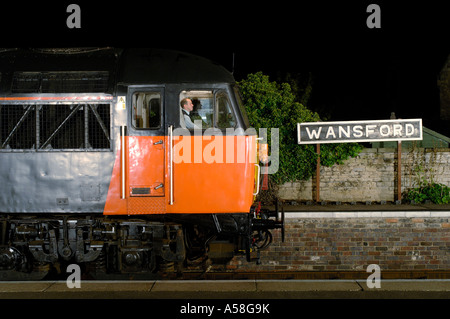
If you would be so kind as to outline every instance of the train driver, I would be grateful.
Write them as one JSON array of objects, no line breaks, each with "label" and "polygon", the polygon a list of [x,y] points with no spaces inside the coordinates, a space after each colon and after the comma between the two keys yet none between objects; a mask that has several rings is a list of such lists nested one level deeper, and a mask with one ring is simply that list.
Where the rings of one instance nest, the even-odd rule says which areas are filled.
[{"label": "train driver", "polygon": [[188,98],[184,98],[180,103],[181,107],[182,114],[183,114],[182,118],[184,121],[185,125],[183,125],[183,121],[182,120],[181,126],[184,128],[191,129],[195,129],[193,128],[199,129],[192,121],[190,117],[190,112],[192,112],[194,107],[192,100]]}]

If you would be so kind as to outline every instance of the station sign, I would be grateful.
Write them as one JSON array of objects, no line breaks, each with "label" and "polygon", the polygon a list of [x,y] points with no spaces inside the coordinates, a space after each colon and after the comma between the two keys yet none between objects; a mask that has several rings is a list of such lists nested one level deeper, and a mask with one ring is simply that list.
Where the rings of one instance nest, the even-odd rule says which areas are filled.
[{"label": "station sign", "polygon": [[335,143],[368,142],[391,141],[403,141],[422,140],[422,119],[395,119],[391,120],[350,121],[330,122],[310,122],[297,124],[297,130],[298,144],[312,144]]}]

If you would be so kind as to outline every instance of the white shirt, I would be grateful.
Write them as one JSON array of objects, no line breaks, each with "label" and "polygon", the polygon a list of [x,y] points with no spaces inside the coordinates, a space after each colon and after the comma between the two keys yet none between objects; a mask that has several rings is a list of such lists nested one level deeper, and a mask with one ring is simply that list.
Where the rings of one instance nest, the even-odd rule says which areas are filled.
[{"label": "white shirt", "polygon": [[[191,113],[183,108],[181,108],[181,109],[183,116],[185,124],[185,126],[187,129],[191,129],[198,128],[192,121],[189,115]],[[182,125],[181,125],[182,127],[184,126]]]}]

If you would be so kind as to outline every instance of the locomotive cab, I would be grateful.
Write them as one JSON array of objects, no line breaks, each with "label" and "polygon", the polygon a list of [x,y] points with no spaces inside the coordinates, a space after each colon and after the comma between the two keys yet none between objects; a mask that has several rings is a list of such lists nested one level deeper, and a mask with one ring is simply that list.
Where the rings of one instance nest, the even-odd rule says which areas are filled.
[{"label": "locomotive cab", "polygon": [[[139,49],[126,51],[122,54],[118,79],[117,99],[123,102],[115,110],[117,114],[114,125],[116,142],[114,151],[116,157],[105,206],[104,214],[108,215],[248,213],[252,204],[255,191],[256,153],[256,132],[249,129],[245,114],[236,97],[237,90],[233,77],[226,69],[209,61],[181,53],[163,52],[156,50]],[[179,102],[187,98],[195,105],[188,119],[196,126],[187,128],[182,107]],[[170,69],[162,69],[160,65],[169,65]]]}]

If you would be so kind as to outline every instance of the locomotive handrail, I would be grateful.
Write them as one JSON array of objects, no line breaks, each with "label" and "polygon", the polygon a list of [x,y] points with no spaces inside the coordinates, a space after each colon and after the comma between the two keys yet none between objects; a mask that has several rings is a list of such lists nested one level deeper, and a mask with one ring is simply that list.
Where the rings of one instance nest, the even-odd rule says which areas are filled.
[{"label": "locomotive handrail", "polygon": [[169,159],[170,179],[170,186],[169,190],[170,194],[169,193],[170,198],[169,203],[171,205],[173,205],[173,125],[171,125],[168,127],[169,139]]},{"label": "locomotive handrail", "polygon": [[126,133],[125,132],[126,126],[121,126],[121,158],[122,162],[121,169],[121,177],[122,181],[121,194],[121,199],[125,199],[125,135]]},{"label": "locomotive handrail", "polygon": [[258,169],[257,170],[257,175],[256,192],[252,194],[255,196],[258,195],[260,188],[260,165],[256,163],[254,164],[256,165]]}]

